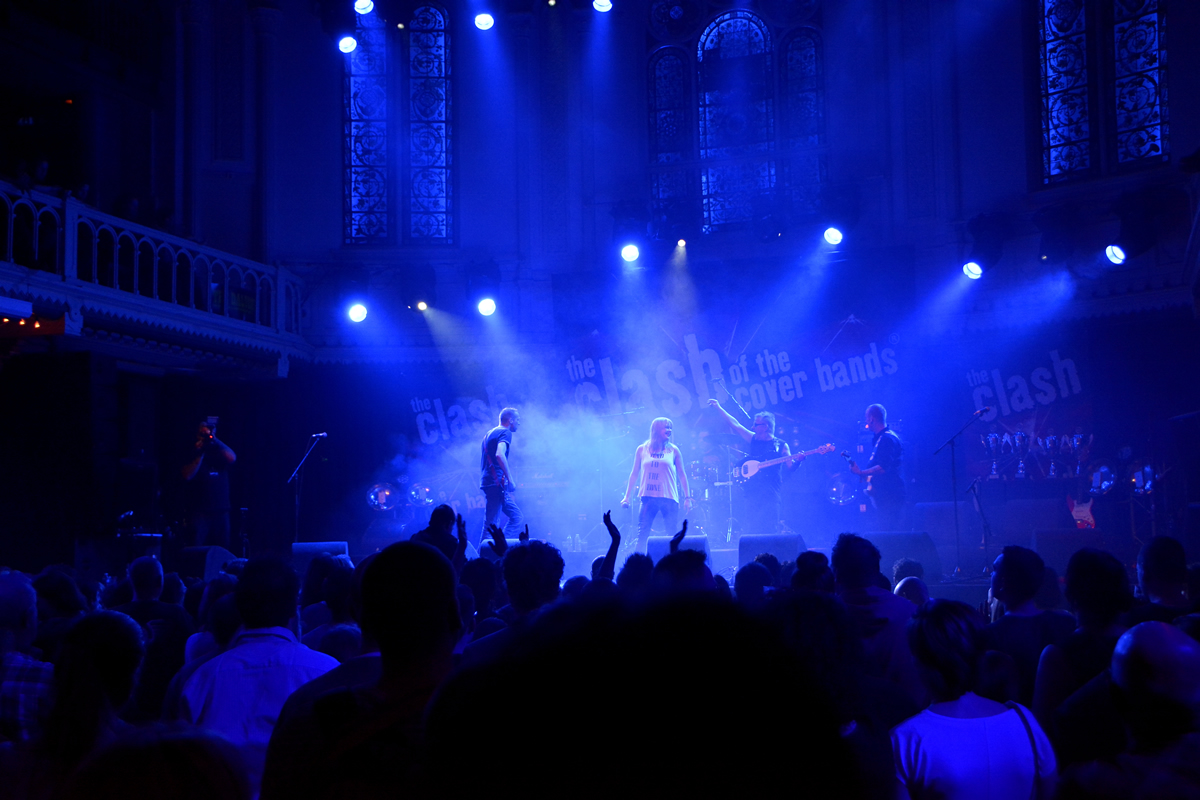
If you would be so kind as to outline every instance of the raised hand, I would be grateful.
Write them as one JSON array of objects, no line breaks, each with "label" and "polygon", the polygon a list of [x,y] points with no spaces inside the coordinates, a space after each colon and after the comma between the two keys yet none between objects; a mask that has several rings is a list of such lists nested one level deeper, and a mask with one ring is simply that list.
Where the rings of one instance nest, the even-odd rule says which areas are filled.
[{"label": "raised hand", "polygon": [[493,542],[492,547],[497,556],[502,557],[505,553],[508,547],[506,539],[501,528],[498,525],[492,524],[487,525],[488,533],[492,538]]},{"label": "raised hand", "polygon": [[683,522],[681,530],[670,540],[670,553],[674,554],[674,553],[678,552],[680,545],[686,535],[688,523],[686,519]]},{"label": "raised hand", "polygon": [[523,532],[520,533],[518,538],[521,543],[528,543],[530,537],[528,524],[526,524],[524,528]]},{"label": "raised hand", "polygon": [[613,542],[619,543],[621,538],[619,530],[611,520],[611,509],[603,514],[603,520],[607,530]]}]

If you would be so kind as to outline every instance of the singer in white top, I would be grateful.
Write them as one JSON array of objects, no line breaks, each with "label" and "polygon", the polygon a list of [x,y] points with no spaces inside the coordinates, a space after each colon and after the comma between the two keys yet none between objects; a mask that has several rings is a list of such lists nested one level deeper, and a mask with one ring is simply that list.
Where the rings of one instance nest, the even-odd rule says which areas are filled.
[{"label": "singer in white top", "polygon": [[680,449],[670,442],[673,425],[669,418],[656,418],[651,422],[649,439],[636,448],[632,470],[621,506],[629,508],[635,487],[641,500],[638,522],[639,530],[637,549],[643,552],[655,517],[662,513],[667,535],[675,535],[679,508],[681,498],[684,505],[685,515],[692,507],[693,502]]}]

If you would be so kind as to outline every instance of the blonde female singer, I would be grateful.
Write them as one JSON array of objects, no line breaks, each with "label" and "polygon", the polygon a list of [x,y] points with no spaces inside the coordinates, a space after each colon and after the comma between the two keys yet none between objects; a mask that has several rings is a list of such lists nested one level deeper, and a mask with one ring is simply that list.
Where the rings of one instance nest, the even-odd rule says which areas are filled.
[{"label": "blonde female singer", "polygon": [[667,536],[675,535],[680,501],[684,504],[685,514],[692,508],[692,500],[681,450],[670,442],[673,426],[671,420],[665,417],[655,419],[651,422],[649,439],[637,447],[622,506],[629,507],[635,487],[641,502],[638,518],[639,531],[637,549],[643,553],[656,514],[662,514]]}]

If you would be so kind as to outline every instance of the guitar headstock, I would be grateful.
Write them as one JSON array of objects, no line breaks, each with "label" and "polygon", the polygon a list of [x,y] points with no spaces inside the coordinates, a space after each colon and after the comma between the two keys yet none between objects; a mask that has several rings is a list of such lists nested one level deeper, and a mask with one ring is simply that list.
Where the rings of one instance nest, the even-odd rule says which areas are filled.
[{"label": "guitar headstock", "polygon": [[817,454],[827,454],[832,452],[837,448],[831,443],[827,443],[817,448]]}]

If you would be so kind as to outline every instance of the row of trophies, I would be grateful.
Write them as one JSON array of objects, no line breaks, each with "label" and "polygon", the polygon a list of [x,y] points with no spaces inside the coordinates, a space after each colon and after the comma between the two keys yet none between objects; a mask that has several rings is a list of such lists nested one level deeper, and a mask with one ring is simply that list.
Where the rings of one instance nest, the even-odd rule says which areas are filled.
[{"label": "row of trophies", "polygon": [[1017,462],[1016,479],[1028,478],[1026,463],[1032,453],[1049,459],[1048,478],[1083,475],[1094,436],[1081,434],[1057,436],[1051,433],[1044,437],[1032,437],[1019,430],[1012,434],[1007,433],[999,434],[994,432],[982,436],[981,440],[991,464],[989,478],[996,479],[1000,477],[1000,461],[1015,455]]},{"label": "row of trophies", "polygon": [[[1094,463],[1088,464],[1094,436],[1078,433],[1070,436],[1049,434],[1044,437],[1032,437],[1018,430],[1012,434],[989,433],[981,437],[982,444],[991,463],[989,479],[998,479],[1006,469],[1001,463],[1010,464],[1015,457],[1017,464],[1014,476],[1017,480],[1029,478],[1027,462],[1032,457],[1037,461],[1048,460],[1047,478],[1075,477],[1091,481],[1087,492],[1094,496],[1106,495],[1119,482],[1115,472],[1108,464]],[[1153,466],[1144,462],[1136,462],[1126,470],[1130,487],[1134,495],[1147,495],[1153,491],[1160,476]]]}]

